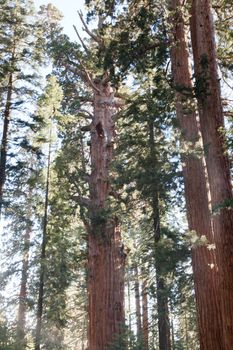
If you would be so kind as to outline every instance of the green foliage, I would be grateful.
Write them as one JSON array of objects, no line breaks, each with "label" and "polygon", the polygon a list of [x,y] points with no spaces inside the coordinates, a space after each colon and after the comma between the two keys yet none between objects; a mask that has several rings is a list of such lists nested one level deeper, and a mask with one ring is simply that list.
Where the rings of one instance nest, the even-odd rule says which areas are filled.
[{"label": "green foliage", "polygon": [[198,75],[198,77],[196,74],[195,85],[194,89],[196,97],[201,97],[204,101],[207,95],[208,95],[209,85],[209,81],[208,68],[209,64],[207,56],[203,54],[200,60],[200,63],[201,71]]}]

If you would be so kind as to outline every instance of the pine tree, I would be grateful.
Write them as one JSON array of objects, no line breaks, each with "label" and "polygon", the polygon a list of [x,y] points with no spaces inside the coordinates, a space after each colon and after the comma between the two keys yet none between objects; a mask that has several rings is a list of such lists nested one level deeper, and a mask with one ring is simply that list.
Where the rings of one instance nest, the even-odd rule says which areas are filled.
[{"label": "pine tree", "polygon": [[[37,76],[35,69],[37,64],[41,64],[43,59],[43,51],[39,42],[39,34],[36,29],[37,23],[35,18],[31,1],[18,1],[14,3],[11,1],[5,1],[2,6],[1,12],[0,29],[0,36],[2,44],[0,55],[2,63],[0,84],[1,102],[1,112],[3,119],[3,125],[0,158],[0,212],[3,204],[3,188],[6,180],[7,160],[7,154],[11,153],[15,154],[14,151],[10,151],[10,144],[13,141],[24,144],[25,140],[20,136],[12,137],[13,130],[11,120],[13,119],[18,126],[30,125],[30,120],[23,115],[26,110],[26,105],[30,100],[33,104],[33,99],[36,95],[36,90],[35,86],[38,85]],[[18,115],[17,111],[19,111],[20,117]]]},{"label": "pine tree", "polygon": [[41,97],[39,104],[39,108],[38,113],[40,117],[44,120],[45,125],[48,124],[48,147],[47,156],[45,188],[44,209],[43,219],[42,226],[42,237],[40,257],[39,289],[38,294],[37,314],[36,321],[35,350],[40,350],[41,346],[41,338],[42,322],[44,299],[45,274],[46,264],[46,249],[48,237],[47,236],[48,215],[49,203],[50,179],[50,171],[52,159],[51,160],[52,152],[52,138],[53,120],[58,112],[60,105],[62,97],[62,93],[56,80],[53,76],[49,78],[46,88],[44,96]]}]

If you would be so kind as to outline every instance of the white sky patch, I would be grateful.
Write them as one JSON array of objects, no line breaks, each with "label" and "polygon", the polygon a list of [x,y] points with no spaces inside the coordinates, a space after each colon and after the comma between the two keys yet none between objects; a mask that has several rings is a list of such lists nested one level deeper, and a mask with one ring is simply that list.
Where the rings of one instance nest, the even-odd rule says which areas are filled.
[{"label": "white sky patch", "polygon": [[77,41],[78,40],[77,36],[73,27],[74,24],[81,33],[82,29],[82,26],[81,21],[79,18],[77,11],[82,11],[85,15],[85,0],[77,0],[79,1],[71,0],[47,0],[49,1],[43,0],[35,0],[35,4],[36,8],[38,8],[42,5],[46,5],[49,3],[53,4],[63,15],[63,20],[62,18],[61,24],[64,29],[65,34],[69,36],[71,40]]}]

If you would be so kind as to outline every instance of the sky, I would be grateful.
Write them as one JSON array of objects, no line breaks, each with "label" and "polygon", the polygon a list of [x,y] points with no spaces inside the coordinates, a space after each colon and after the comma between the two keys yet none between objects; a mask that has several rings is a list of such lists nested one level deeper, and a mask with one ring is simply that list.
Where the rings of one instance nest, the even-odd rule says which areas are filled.
[{"label": "sky", "polygon": [[36,7],[39,8],[39,6],[44,5],[50,3],[57,7],[57,8],[63,15],[64,16],[61,22],[62,25],[66,34],[69,35],[72,40],[77,40],[77,37],[73,27],[74,24],[81,33],[81,31],[82,25],[81,25],[79,17],[77,13],[78,10],[82,10],[83,13],[85,13],[85,5],[84,7],[85,0],[34,0],[35,4]]}]

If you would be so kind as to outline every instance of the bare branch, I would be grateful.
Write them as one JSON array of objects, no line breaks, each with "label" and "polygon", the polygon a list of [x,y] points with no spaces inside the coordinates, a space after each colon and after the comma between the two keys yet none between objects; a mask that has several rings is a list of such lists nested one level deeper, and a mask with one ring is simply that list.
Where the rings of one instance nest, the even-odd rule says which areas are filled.
[{"label": "bare branch", "polygon": [[[78,97],[80,102],[82,102],[82,105],[86,105],[88,103],[92,104],[93,102],[93,98],[85,96],[80,96]],[[82,114],[82,112],[85,113],[86,113],[86,110],[80,109],[77,111],[78,114],[79,110]],[[90,117],[93,118],[93,116],[90,112]]]},{"label": "bare branch", "polygon": [[91,114],[88,110],[81,108],[83,109],[79,109],[78,113],[83,114],[85,117],[93,119],[93,117],[94,117],[92,113]]},{"label": "bare branch", "polygon": [[109,195],[116,199],[117,200],[121,201],[122,203],[126,204],[126,199],[123,199],[120,194],[115,191],[116,190],[111,189],[109,193]]},{"label": "bare branch", "polygon": [[80,41],[83,48],[86,52],[88,55],[89,53],[89,51],[87,47],[79,34],[79,33],[75,25],[73,25],[75,31],[78,37],[79,41]]},{"label": "bare branch", "polygon": [[228,111],[224,111],[226,112],[223,112],[225,116],[232,117],[233,117],[233,112]]},{"label": "bare branch", "polygon": [[82,82],[86,83],[90,87],[96,91],[100,93],[102,93],[101,92],[94,83],[90,74],[87,70],[83,63],[79,60],[79,65],[80,65],[82,69],[80,69],[77,67],[67,67],[67,70],[70,71],[75,74],[80,76],[79,77],[84,81]]},{"label": "bare branch", "polygon": [[102,81],[101,80],[102,85],[106,85],[109,81],[110,79],[108,70],[107,72],[106,70],[103,76]]},{"label": "bare branch", "polygon": [[83,18],[83,15],[81,11],[78,11],[78,14],[82,23],[84,27],[85,28],[83,28],[88,35],[95,41],[100,45],[103,46],[103,42],[102,38],[96,35],[92,32],[89,29]]},{"label": "bare branch", "polygon": [[81,61],[80,64],[86,75],[87,80],[86,81],[89,85],[92,88],[96,91],[100,93],[101,93],[101,92],[94,83],[94,82],[91,75],[87,70],[83,63]]},{"label": "bare branch", "polygon": [[89,132],[91,129],[91,125],[87,125],[82,127],[81,126],[81,131],[85,132]]},{"label": "bare branch", "polygon": [[83,207],[89,208],[91,204],[91,202],[89,198],[87,198],[77,195],[73,195],[72,198],[73,200],[77,201],[80,206],[85,206]]},{"label": "bare branch", "polygon": [[68,66],[67,69],[69,71],[76,75],[77,75],[82,79],[84,83],[87,83],[87,77],[85,73],[86,72],[84,72],[80,69],[76,67],[72,67]]}]

